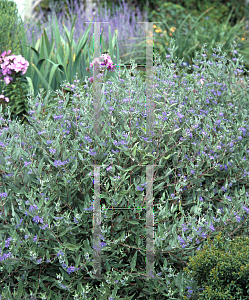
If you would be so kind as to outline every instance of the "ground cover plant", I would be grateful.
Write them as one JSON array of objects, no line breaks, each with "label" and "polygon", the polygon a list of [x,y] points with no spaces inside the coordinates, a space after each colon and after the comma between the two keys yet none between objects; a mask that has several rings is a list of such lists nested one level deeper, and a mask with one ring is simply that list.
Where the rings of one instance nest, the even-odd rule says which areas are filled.
[{"label": "ground cover plant", "polygon": [[[91,85],[83,87],[88,91],[76,88],[68,107],[69,93],[64,98],[62,92],[58,91],[57,103],[45,113],[40,109],[50,101],[47,95],[43,100],[40,93],[35,99],[29,97],[30,112],[29,125],[10,122],[8,130],[4,129],[0,135],[2,152],[0,156],[1,166],[1,282],[2,296],[7,299],[15,299],[32,295],[39,299],[91,299],[98,297],[106,299],[158,299],[163,296],[173,299],[177,299],[200,288],[183,271],[192,256],[205,246],[208,237],[214,238],[218,231],[222,233],[224,241],[228,242],[231,237],[247,234],[248,188],[248,91],[235,85],[235,72],[240,72],[242,67],[234,49],[234,59],[227,64],[225,56],[221,55],[221,48],[214,49],[214,61],[206,61],[204,51],[195,57],[203,60],[195,60],[194,81],[183,80],[185,76],[174,75],[182,62],[174,58],[175,47],[172,42],[168,65],[162,64],[159,56],[154,69],[158,75],[154,78],[155,96],[155,135],[152,140],[154,152],[149,152],[150,146],[145,134],[145,85],[139,77],[132,77],[125,71],[126,82],[116,70],[113,81],[102,82],[101,118],[103,136],[96,136],[93,125],[93,89]],[[156,165],[153,181],[155,241],[155,267],[156,279],[147,281],[140,278],[145,272],[145,210],[135,209],[144,207],[146,179],[144,165]],[[93,183],[93,164],[101,165],[101,233],[103,241],[101,245],[102,273],[104,280],[93,279],[92,245]],[[106,209],[114,207],[130,208],[126,210]],[[11,138],[7,137],[7,132],[11,132]]]}]

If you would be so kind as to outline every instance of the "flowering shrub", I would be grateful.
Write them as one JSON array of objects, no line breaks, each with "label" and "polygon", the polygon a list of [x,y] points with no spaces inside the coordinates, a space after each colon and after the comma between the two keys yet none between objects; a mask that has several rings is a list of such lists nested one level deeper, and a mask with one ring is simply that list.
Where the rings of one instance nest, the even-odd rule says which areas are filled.
[{"label": "flowering shrub", "polygon": [[[154,115],[154,135],[148,137],[146,130],[147,105],[144,80],[126,75],[127,81],[116,76],[113,81],[104,82],[102,94],[103,104],[100,109],[101,135],[96,134],[94,126],[95,116],[92,88],[85,87],[83,92],[77,85],[77,77],[73,96],[63,96],[61,91],[56,91],[58,98],[48,110],[49,97],[42,98],[40,94],[35,98],[29,99],[29,126],[24,127],[15,122],[10,122],[9,127],[1,131],[0,155],[1,167],[0,195],[1,199],[0,216],[2,242],[0,246],[1,282],[0,289],[4,298],[29,298],[31,291],[37,298],[54,300],[74,297],[76,292],[82,299],[111,298],[118,299],[133,295],[134,299],[151,298],[181,299],[189,287],[198,292],[198,286],[182,272],[189,262],[189,256],[193,256],[205,246],[208,237],[214,237],[217,232],[245,235],[247,228],[249,191],[247,185],[249,172],[248,153],[248,94],[238,86],[235,95],[230,91],[234,84],[234,69],[241,70],[236,56],[227,69],[224,66],[226,59],[222,57],[220,48],[213,61],[206,61],[205,54],[201,53],[201,60],[196,61],[192,84],[172,71],[172,65],[176,66],[173,49],[171,62],[157,66],[158,75],[153,83]],[[155,267],[156,280],[146,280],[146,251],[147,235],[145,221],[147,217],[146,206],[147,182],[153,182],[154,224],[156,228],[154,239]],[[93,219],[96,225],[96,186],[99,182],[101,196],[101,228],[99,244],[94,249]],[[95,269],[94,254],[101,249],[101,282],[93,277]],[[152,179],[147,181],[148,166],[154,168]],[[72,99],[72,105],[66,109],[68,101]]]}]

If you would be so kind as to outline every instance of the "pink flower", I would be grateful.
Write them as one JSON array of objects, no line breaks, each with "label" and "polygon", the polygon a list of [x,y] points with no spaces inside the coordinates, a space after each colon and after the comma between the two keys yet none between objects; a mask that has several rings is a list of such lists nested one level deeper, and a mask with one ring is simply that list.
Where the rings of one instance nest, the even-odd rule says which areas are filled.
[{"label": "pink flower", "polygon": [[0,95],[0,99],[3,99],[7,102],[9,102],[9,98],[4,96],[5,95]]},{"label": "pink flower", "polygon": [[[106,67],[108,71],[115,71],[113,70],[117,67],[114,66],[110,56],[106,54],[102,54],[100,58],[94,58],[93,62],[89,64],[92,69],[94,65],[98,67],[100,67],[100,71],[102,71],[102,67]],[[91,82],[93,82],[93,77],[90,77],[88,80]],[[88,68],[85,69],[89,72],[91,70]]]},{"label": "pink flower", "polygon": [[[17,55],[13,55],[7,56],[11,53],[10,49],[6,54],[6,50],[1,54],[0,59],[0,77],[5,76],[4,79],[6,86],[18,76],[23,75],[25,74],[29,65],[28,61],[26,61],[21,55],[15,56]],[[6,101],[4,102],[9,102],[9,98],[4,96],[5,95],[0,95],[0,99],[4,99]],[[8,76],[10,75],[14,76],[12,77]]]},{"label": "pink flower", "polygon": [[[2,75],[19,75],[21,71],[22,72],[21,75],[23,75],[25,74],[27,70],[29,65],[28,61],[27,61],[20,55],[17,56],[15,55],[6,56],[6,52],[7,51],[4,51],[1,56],[0,61],[0,77],[2,77]],[[12,77],[6,76],[4,79],[7,86],[13,79]],[[8,54],[10,54],[11,50],[10,49],[7,53]]]},{"label": "pink flower", "polygon": [[13,78],[8,76],[4,78],[4,80],[7,86],[12,80],[13,82]]},{"label": "pink flower", "polygon": [[90,62],[90,67],[93,68],[93,63],[96,67],[96,64],[99,65],[101,64],[101,62],[99,58],[94,58],[93,62],[91,64]]},{"label": "pink flower", "polygon": [[106,54],[102,54],[100,58],[94,58],[94,59],[92,63],[90,63],[90,67],[93,68],[93,64],[94,64],[98,63],[96,64],[102,66],[107,66],[108,70],[111,70],[116,67],[112,65],[114,64],[113,63],[110,56]]},{"label": "pink flower", "polygon": [[[2,58],[0,58],[0,63],[3,57],[4,58],[6,55],[6,51],[4,51],[1,55]],[[10,49],[7,53],[8,56],[11,52],[11,51]]]}]

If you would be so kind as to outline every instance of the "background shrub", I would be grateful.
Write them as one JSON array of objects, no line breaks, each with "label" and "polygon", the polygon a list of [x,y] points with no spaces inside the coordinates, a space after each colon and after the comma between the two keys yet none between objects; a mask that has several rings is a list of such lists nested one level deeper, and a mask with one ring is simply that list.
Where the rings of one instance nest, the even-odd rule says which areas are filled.
[{"label": "background shrub", "polygon": [[[203,249],[197,252],[195,256],[191,258],[187,268],[183,268],[186,274],[190,274],[197,282],[199,287],[202,287],[203,291],[198,294],[199,300],[210,299],[222,300],[226,299],[237,300],[244,300],[249,299],[249,238],[246,236],[237,236],[228,240],[219,232],[211,242],[209,237],[208,240],[208,245],[205,245]],[[188,299],[185,295],[184,299]]]}]

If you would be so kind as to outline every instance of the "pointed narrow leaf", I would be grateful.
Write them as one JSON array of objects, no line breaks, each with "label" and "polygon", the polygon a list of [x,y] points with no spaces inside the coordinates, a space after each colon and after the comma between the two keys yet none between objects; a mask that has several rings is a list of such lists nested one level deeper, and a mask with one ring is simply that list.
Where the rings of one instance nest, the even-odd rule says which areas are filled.
[{"label": "pointed narrow leaf", "polygon": [[80,245],[75,245],[68,243],[63,243],[63,246],[70,250],[77,250],[82,246]]},{"label": "pointed narrow leaf", "polygon": [[132,259],[131,264],[131,271],[133,271],[136,265],[137,257],[137,251],[136,251]]}]

